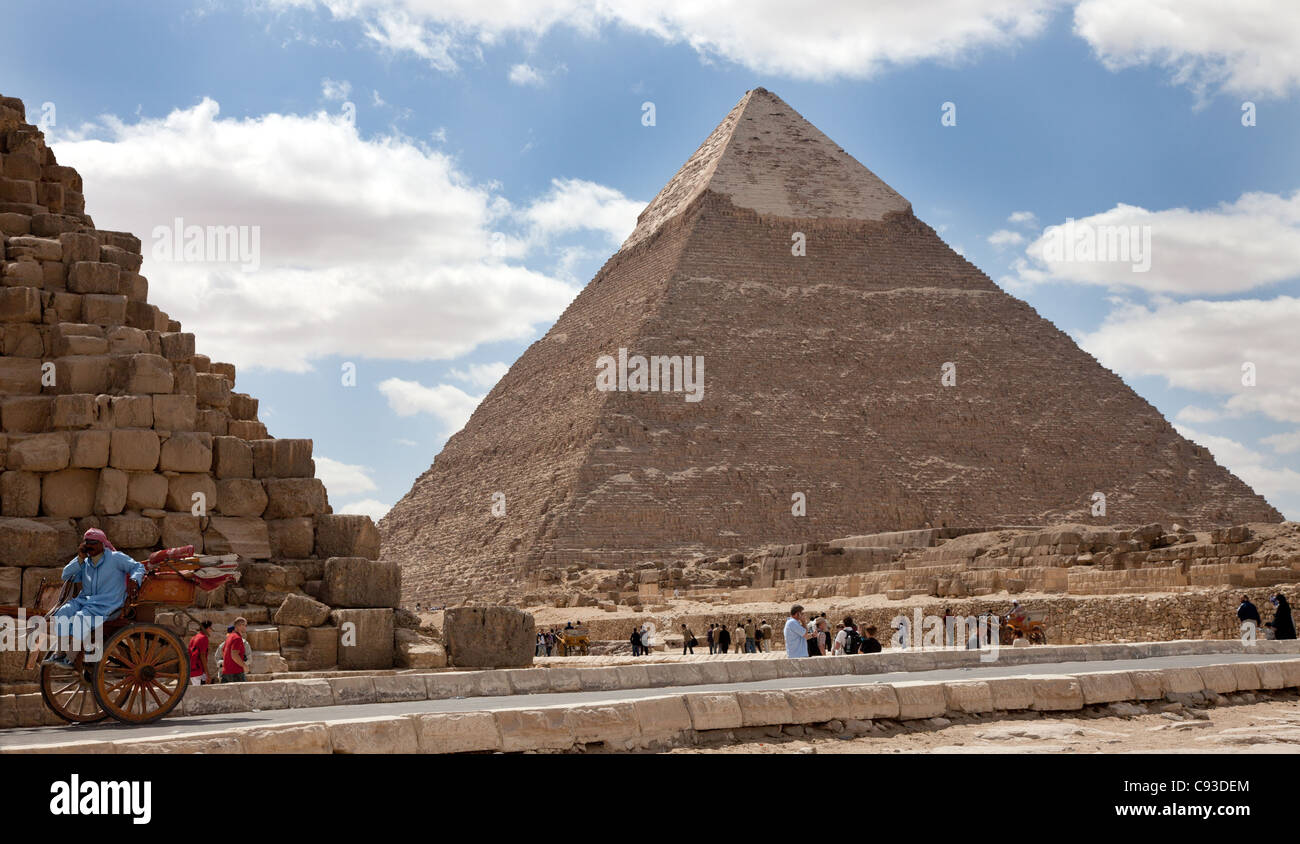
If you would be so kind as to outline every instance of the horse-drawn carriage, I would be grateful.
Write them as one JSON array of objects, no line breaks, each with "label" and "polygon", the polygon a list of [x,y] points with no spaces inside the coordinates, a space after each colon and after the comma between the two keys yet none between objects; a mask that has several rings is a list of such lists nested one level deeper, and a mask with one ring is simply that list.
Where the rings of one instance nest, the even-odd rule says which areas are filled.
[{"label": "horse-drawn carriage", "polygon": [[0,606],[0,616],[26,617],[29,628],[36,627],[38,632],[29,638],[27,630],[19,631],[29,649],[25,668],[31,670],[40,665],[40,689],[45,704],[61,718],[74,723],[93,723],[110,716],[121,722],[143,724],[159,719],[177,707],[189,684],[189,660],[186,647],[172,630],[153,622],[158,608],[182,608],[192,606],[196,588],[212,589],[237,575],[233,557],[194,557],[192,546],[156,551],[145,564],[146,574],[138,589],[128,578],[126,601],[120,610],[105,620],[99,634],[103,647],[95,649],[93,662],[76,653],[72,666],[40,661],[53,625],[49,615],[79,592],[80,584],[68,581],[41,582],[32,607]]},{"label": "horse-drawn carriage", "polygon": [[1017,631],[1032,644],[1039,645],[1047,643],[1045,628],[1045,622],[1047,614],[1045,610],[1025,611],[1023,615],[1009,615],[1002,618],[1000,628],[1000,645],[1013,645]]}]

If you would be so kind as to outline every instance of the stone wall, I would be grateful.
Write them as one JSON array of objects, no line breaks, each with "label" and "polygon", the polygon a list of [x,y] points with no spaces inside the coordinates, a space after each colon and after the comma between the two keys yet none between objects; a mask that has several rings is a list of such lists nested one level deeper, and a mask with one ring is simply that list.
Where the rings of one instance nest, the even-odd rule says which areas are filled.
[{"label": "stone wall", "polygon": [[[268,622],[289,595],[320,599],[336,607],[395,607],[398,599],[397,571],[391,571],[391,596],[357,605],[331,592],[330,568],[340,560],[367,573],[353,578],[378,579],[379,535],[368,516],[333,514],[323,482],[315,477],[310,439],[274,439],[258,419],[258,399],[236,390],[236,368],[198,352],[195,337],[149,300],[140,239],[132,234],[98,229],[86,211],[81,175],[59,163],[17,98],[0,97],[0,605],[30,604],[42,579],[56,579],[87,528],[101,527],[118,549],[140,560],[158,548],[192,545],[202,555],[236,554],[241,559],[242,581],[199,596],[201,608]],[[0,681],[15,679],[8,659],[0,662]]]}]

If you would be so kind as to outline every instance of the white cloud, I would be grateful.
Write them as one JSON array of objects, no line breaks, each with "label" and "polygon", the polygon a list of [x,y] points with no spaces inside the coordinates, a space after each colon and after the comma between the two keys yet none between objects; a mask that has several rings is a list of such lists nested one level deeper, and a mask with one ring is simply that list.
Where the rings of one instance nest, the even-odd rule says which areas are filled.
[{"label": "white cloud", "polygon": [[637,217],[644,208],[646,203],[629,199],[616,189],[580,179],[552,179],[550,192],[530,204],[521,214],[529,225],[534,240],[545,241],[558,235],[584,229],[604,232],[611,244],[620,244],[635,228]]},{"label": "white cloud", "polygon": [[357,514],[370,516],[373,521],[377,522],[387,513],[391,506],[375,499],[363,499],[339,506],[334,512],[345,514]]},{"label": "white cloud", "polygon": [[[1159,302],[1150,307],[1124,303],[1111,312],[1095,332],[1078,332],[1078,343],[1104,365],[1123,375],[1162,376],[1171,386],[1226,397],[1219,411],[1224,417],[1260,413],[1274,420],[1300,423],[1300,352],[1297,348],[1296,326],[1300,324],[1300,298],[1282,296],[1269,300],[1248,299],[1228,301]],[[1255,386],[1243,385],[1243,364],[1253,363]],[[1207,412],[1202,409],[1186,421],[1210,421]]]},{"label": "white cloud", "polygon": [[322,456],[314,456],[316,475],[325,485],[331,494],[344,496],[376,490],[377,486],[369,476],[370,469],[362,465],[347,464]]},{"label": "white cloud", "polygon": [[397,438],[393,441],[397,444],[412,447],[419,445],[416,441],[404,438]]},{"label": "white cloud", "polygon": [[783,0],[670,0],[652,5],[639,0],[358,0],[271,0],[270,6],[314,7],[327,10],[334,18],[359,20],[367,37],[386,49],[411,52],[440,70],[455,70],[458,56],[471,56],[480,44],[490,44],[507,35],[535,37],[561,25],[592,36],[608,25],[691,46],[705,60],[724,59],[760,72],[809,79],[870,76],[886,68],[928,60],[956,62],[985,47],[1009,46],[1038,35],[1061,0],[990,0],[977,4],[962,0],[931,0],[924,15],[916,14],[915,4],[906,0],[824,0],[815,8],[794,10]]},{"label": "white cloud", "polygon": [[1024,236],[1020,233],[1005,229],[1001,229],[996,231],[991,235],[987,239],[990,244],[999,248],[1016,245],[1024,242]]},{"label": "white cloud", "polygon": [[525,63],[512,65],[508,74],[509,81],[514,84],[524,86],[542,86],[544,83],[544,79],[538,70]]},{"label": "white cloud", "polygon": [[[1141,289],[1149,292],[1184,295],[1208,295],[1237,293],[1300,276],[1300,190],[1288,197],[1267,193],[1245,193],[1235,201],[1197,212],[1183,208],[1153,211],[1121,203],[1111,210],[1048,228],[1025,249],[1027,258],[1014,265],[1021,283],[1066,282]],[[1149,270],[1133,270],[1144,262],[1133,252],[1130,260],[1081,260],[1079,251],[1090,233],[1101,243],[1105,231],[1121,232],[1126,226],[1131,245],[1144,255],[1149,241]],[[1065,248],[1054,257],[1050,249],[1061,244]],[[1069,251],[1071,240],[1076,244],[1073,261]]]},{"label": "white cloud", "polygon": [[495,385],[508,371],[509,365],[503,362],[492,362],[485,364],[470,364],[467,369],[453,369],[448,373],[456,379],[470,383],[481,388],[488,389]]},{"label": "white cloud", "polygon": [[1195,424],[1217,421],[1224,418],[1225,414],[1223,410],[1190,405],[1183,408],[1175,415],[1176,419],[1184,423]]},{"label": "white cloud", "polygon": [[1288,467],[1278,467],[1273,460],[1241,443],[1230,438],[1202,433],[1183,425],[1174,425],[1175,429],[1184,437],[1207,448],[1218,462],[1240,478],[1266,499],[1289,519],[1296,519],[1300,514],[1300,473]]},{"label": "white cloud", "polygon": [[483,397],[470,395],[453,385],[439,384],[429,387],[418,382],[396,378],[389,378],[379,384],[378,388],[386,398],[391,409],[400,416],[410,416],[423,413],[433,416],[450,434],[458,431],[464,426]]},{"label": "white cloud", "polygon": [[1261,438],[1261,443],[1267,445],[1279,454],[1289,454],[1300,452],[1300,430],[1289,432]]},{"label": "white cloud", "polygon": [[1016,211],[1007,217],[1007,222],[1016,225],[1031,227],[1037,226],[1037,218],[1033,211]]},{"label": "white cloud", "polygon": [[[77,168],[85,179],[90,211],[100,227],[134,232],[142,238],[151,300],[200,336],[200,352],[238,365],[304,371],[320,356],[419,360],[459,358],[484,342],[525,340],[557,317],[579,289],[556,277],[515,264],[548,238],[590,227],[604,232],[616,245],[631,228],[642,204],[588,181],[560,180],[534,204],[515,208],[490,185],[476,185],[447,154],[396,134],[364,139],[344,117],[320,112],[305,116],[270,114],[248,119],[221,119],[217,102],[206,99],[193,107],[128,125],[113,117],[55,143],[60,160]],[[259,270],[243,273],[237,264],[164,262],[152,251],[154,227],[170,227],[178,216],[188,225],[257,227],[260,237]],[[561,204],[574,202],[566,218]]]},{"label": "white cloud", "polygon": [[1282,96],[1300,85],[1300,5],[1291,0],[1235,0],[1229,4],[1218,0],[1083,0],[1074,10],[1074,31],[1089,43],[1100,60],[1112,70],[1151,64],[1166,69],[1175,83],[1189,86],[1202,100],[1208,93],[1222,89],[1243,96],[1269,95]]},{"label": "white cloud", "polygon": [[327,77],[322,79],[322,96],[327,100],[336,101],[346,100],[349,96],[352,88],[351,83],[345,80],[341,81],[336,81]]}]

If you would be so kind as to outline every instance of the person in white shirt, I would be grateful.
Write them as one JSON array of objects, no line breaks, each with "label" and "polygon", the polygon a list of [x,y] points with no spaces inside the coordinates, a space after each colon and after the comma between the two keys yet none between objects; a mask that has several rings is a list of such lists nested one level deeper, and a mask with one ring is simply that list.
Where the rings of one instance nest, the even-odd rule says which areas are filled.
[{"label": "person in white shirt", "polygon": [[807,630],[804,625],[806,618],[803,606],[796,604],[791,608],[789,617],[784,628],[784,635],[786,650],[788,658],[802,658],[808,655],[807,640],[813,638],[816,634]]}]

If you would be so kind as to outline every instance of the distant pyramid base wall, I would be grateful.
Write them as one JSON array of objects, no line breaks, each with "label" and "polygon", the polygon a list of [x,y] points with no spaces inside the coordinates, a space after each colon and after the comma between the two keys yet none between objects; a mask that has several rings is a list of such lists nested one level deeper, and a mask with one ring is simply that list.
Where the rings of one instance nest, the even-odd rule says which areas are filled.
[{"label": "distant pyramid base wall", "polygon": [[245,562],[379,556],[379,535],[368,516],[333,514],[322,482],[314,477],[311,439],[272,439],[258,418],[258,399],[235,391],[235,367],[195,352],[195,336],[148,302],[140,240],[131,234],[97,229],[85,210],[81,178],[73,168],[59,165],[40,131],[26,122],[22,101],[0,96],[0,421],[0,604],[28,603],[42,578],[56,578],[88,527],[102,527],[117,548],[140,560],[158,548],[192,545],[203,554],[238,554]]},{"label": "distant pyramid base wall", "polygon": [[[527,350],[381,524],[384,557],[404,565],[408,598],[440,601],[544,582],[565,567],[624,567],[874,531],[1009,524],[1178,522],[1196,529],[1281,520],[1281,514],[1198,446],[1181,437],[1158,411],[1027,304],[1008,295],[914,216],[908,203],[770,93],[758,89],[745,97],[640,217],[636,230],[544,336]],[[699,401],[688,401],[685,389],[599,390],[596,361],[622,349],[633,355],[701,360],[705,369]],[[505,493],[506,514],[491,515],[493,492]]]}]

